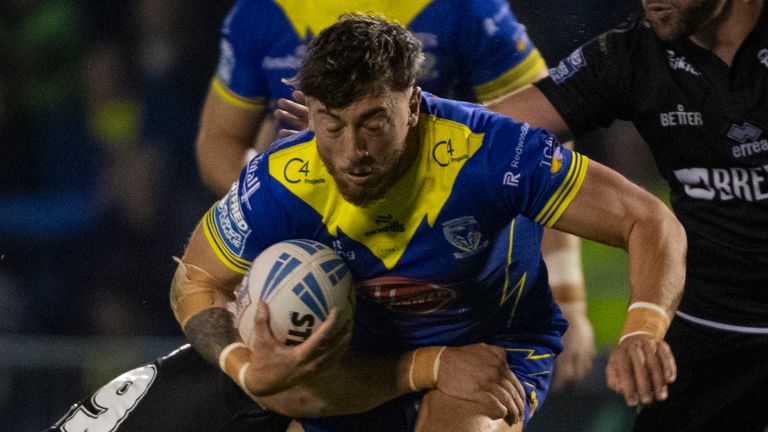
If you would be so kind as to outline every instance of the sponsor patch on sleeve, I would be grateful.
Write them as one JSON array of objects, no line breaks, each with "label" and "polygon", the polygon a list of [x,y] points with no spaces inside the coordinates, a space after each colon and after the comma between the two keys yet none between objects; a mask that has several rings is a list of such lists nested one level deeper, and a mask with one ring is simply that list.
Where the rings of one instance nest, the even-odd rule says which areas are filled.
[{"label": "sponsor patch on sleeve", "polygon": [[244,217],[237,192],[240,182],[236,182],[224,198],[215,204],[204,216],[203,225],[205,235],[214,251],[224,264],[235,271],[245,274],[250,266],[250,261],[242,258],[245,250],[245,243],[252,231]]}]

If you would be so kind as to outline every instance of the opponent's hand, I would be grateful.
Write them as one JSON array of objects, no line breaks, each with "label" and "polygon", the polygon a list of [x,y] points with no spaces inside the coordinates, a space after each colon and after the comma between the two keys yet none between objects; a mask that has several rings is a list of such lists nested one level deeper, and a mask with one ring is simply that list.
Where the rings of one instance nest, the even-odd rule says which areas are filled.
[{"label": "opponent's hand", "polygon": [[668,397],[668,385],[676,380],[676,364],[669,345],[664,341],[645,334],[637,334],[627,338],[615,347],[609,358],[606,368],[607,383],[610,388],[623,395],[627,405],[634,407],[640,403],[646,405],[651,404],[654,400],[663,401]]},{"label": "opponent's hand", "polygon": [[[331,309],[328,317],[306,341],[298,345],[288,346],[276,339],[269,326],[269,312],[267,304],[260,301],[256,314],[254,331],[255,335],[254,345],[250,347],[250,364],[245,375],[244,384],[250,393],[256,396],[266,396],[282,391],[310,378],[323,369],[326,362],[331,361],[347,347],[348,338],[351,332],[343,331],[331,335],[331,330],[337,318],[336,308]],[[342,333],[346,337],[338,337]]]},{"label": "opponent's hand", "polygon": [[481,343],[458,347],[447,347],[441,356],[437,382],[437,389],[452,397],[477,403],[483,407],[483,413],[493,419],[506,418],[512,425],[523,419],[526,396],[523,387],[509,368],[505,356],[504,348]]},{"label": "opponent's hand", "polygon": [[559,305],[565,317],[569,323],[569,327],[562,339],[564,347],[562,352],[555,361],[554,374],[552,385],[555,391],[559,390],[567,385],[581,380],[591,368],[595,354],[594,331],[586,315],[586,306],[584,302],[566,303]]},{"label": "opponent's hand", "polygon": [[293,100],[282,98],[278,99],[278,108],[274,110],[274,115],[277,120],[289,125],[296,130],[284,129],[280,129],[278,133],[279,137],[289,136],[308,127],[308,110],[306,106],[306,99],[303,93],[295,89],[292,93]]}]

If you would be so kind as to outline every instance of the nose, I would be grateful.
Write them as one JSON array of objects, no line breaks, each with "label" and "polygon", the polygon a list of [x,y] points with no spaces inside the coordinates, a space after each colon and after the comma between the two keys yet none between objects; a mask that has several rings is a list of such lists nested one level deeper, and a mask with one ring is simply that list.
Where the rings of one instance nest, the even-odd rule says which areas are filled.
[{"label": "nose", "polygon": [[343,141],[342,145],[345,157],[351,162],[359,162],[366,158],[370,155],[364,138],[361,133],[360,134],[356,128],[349,128],[343,135]]}]

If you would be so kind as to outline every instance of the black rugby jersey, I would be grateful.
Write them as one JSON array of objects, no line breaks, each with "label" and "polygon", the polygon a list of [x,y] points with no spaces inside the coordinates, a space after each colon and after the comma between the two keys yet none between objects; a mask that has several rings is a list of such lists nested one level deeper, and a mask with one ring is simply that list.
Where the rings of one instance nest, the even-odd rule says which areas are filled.
[{"label": "black rugby jersey", "polygon": [[553,104],[575,134],[610,125],[614,118],[632,121],[649,145],[660,172],[670,186],[673,209],[685,227],[689,240],[687,279],[680,310],[696,317],[727,324],[768,327],[768,15],[768,5],[764,10],[758,24],[740,48],[730,67],[711,52],[696,45],[686,38],[668,42],[660,41],[646,20],[640,20],[628,29],[610,31],[583,45],[550,71],[550,77],[535,84]]}]

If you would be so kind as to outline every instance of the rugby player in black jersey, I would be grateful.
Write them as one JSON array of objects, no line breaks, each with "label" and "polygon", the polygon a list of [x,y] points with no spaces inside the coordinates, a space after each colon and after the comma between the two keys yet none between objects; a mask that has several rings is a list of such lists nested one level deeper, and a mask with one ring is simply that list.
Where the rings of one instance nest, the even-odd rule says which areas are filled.
[{"label": "rugby player in black jersey", "polygon": [[[677,359],[678,377],[666,401],[650,404],[654,396],[649,388],[637,388],[636,396],[626,398],[628,405],[645,405],[635,423],[635,431],[768,431],[768,248],[768,14],[764,0],[642,0],[646,16],[629,27],[604,33],[576,50],[549,72],[551,76],[489,105],[493,109],[560,134],[581,133],[610,124],[615,118],[631,121],[649,145],[658,168],[671,190],[672,208],[687,230],[689,245],[685,293],[666,338]],[[639,346],[633,365],[644,363],[644,335],[635,335],[620,342]]]}]

